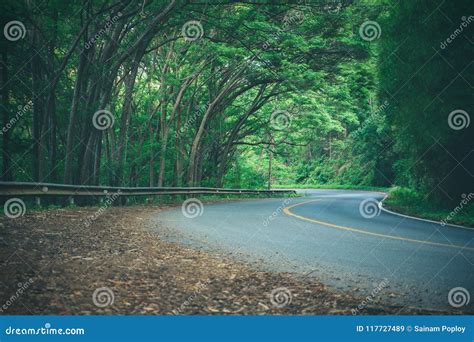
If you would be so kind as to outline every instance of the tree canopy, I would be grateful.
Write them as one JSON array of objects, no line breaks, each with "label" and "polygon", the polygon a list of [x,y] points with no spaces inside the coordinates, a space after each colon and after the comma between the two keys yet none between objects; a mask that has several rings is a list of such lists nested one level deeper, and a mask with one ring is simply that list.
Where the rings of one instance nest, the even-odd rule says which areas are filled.
[{"label": "tree canopy", "polygon": [[472,126],[468,125],[473,102],[472,91],[473,17],[468,15],[472,6],[468,0],[458,0],[455,5],[430,1],[403,2],[391,0],[237,1],[191,1],[103,0],[27,2],[8,0],[1,3],[4,34],[1,42],[2,180],[126,186],[186,186],[265,187],[274,184],[340,184],[386,186],[396,184],[411,187],[440,202],[455,201],[473,183]]}]

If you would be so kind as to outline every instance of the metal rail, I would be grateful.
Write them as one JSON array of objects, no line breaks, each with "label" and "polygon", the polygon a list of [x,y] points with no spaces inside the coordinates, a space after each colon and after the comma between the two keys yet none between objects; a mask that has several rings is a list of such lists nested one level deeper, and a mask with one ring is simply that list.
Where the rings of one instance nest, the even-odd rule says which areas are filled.
[{"label": "metal rail", "polygon": [[283,189],[269,190],[239,189],[213,188],[205,187],[116,187],[100,186],[78,185],[71,185],[47,183],[11,182],[0,182],[0,196],[48,196],[52,195],[61,196],[106,196],[116,194],[124,196],[161,195],[193,195],[212,194],[216,195],[225,194],[291,194],[297,193],[293,190],[281,190]]}]

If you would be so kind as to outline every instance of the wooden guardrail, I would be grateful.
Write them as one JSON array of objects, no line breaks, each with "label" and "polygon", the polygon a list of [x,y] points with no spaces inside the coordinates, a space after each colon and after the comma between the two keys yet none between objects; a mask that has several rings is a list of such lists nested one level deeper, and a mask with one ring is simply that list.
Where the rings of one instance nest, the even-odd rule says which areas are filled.
[{"label": "wooden guardrail", "polygon": [[294,194],[295,190],[280,190],[282,189],[268,190],[240,189],[214,188],[206,187],[116,187],[100,186],[78,185],[71,185],[47,183],[11,182],[0,182],[0,196],[33,196],[37,197],[54,195],[59,196],[106,196],[116,194],[120,194],[120,196],[164,195],[190,195],[213,194],[215,195],[234,194]]}]

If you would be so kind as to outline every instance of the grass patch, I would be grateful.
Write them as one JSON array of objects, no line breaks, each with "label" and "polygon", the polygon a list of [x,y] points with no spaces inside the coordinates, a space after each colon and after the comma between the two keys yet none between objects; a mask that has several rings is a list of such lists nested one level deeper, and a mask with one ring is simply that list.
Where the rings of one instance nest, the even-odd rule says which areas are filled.
[{"label": "grass patch", "polygon": [[290,185],[274,185],[273,188],[278,189],[331,189],[354,190],[377,191],[387,192],[391,189],[387,187],[381,187],[361,185],[352,185],[330,184],[292,184]]},{"label": "grass patch", "polygon": [[384,202],[384,206],[391,210],[404,214],[447,223],[456,224],[472,227],[474,227],[474,208],[473,201],[469,200],[470,196],[465,198],[463,204],[463,199],[460,200],[458,205],[451,208],[442,208],[426,201],[422,195],[413,190],[405,188],[397,187],[390,189],[389,196]]}]

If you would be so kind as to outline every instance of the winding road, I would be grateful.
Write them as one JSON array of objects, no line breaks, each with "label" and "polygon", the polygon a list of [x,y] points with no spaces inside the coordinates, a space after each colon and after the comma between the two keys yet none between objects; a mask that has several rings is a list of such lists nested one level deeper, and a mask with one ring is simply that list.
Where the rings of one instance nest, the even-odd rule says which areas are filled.
[{"label": "winding road", "polygon": [[[437,309],[451,308],[447,296],[451,289],[461,287],[464,292],[474,296],[474,229],[439,224],[401,216],[383,210],[377,205],[384,197],[385,193],[341,190],[300,190],[301,197],[258,200],[245,200],[221,203],[205,204],[198,212],[184,215],[180,208],[161,212],[156,216],[157,226],[167,228],[166,238],[175,241],[221,252],[251,263],[262,269],[281,272],[292,272],[317,279],[328,285],[340,290],[351,291],[363,296],[372,295],[375,301],[394,304]],[[469,312],[473,307],[473,298],[467,306]]]}]

